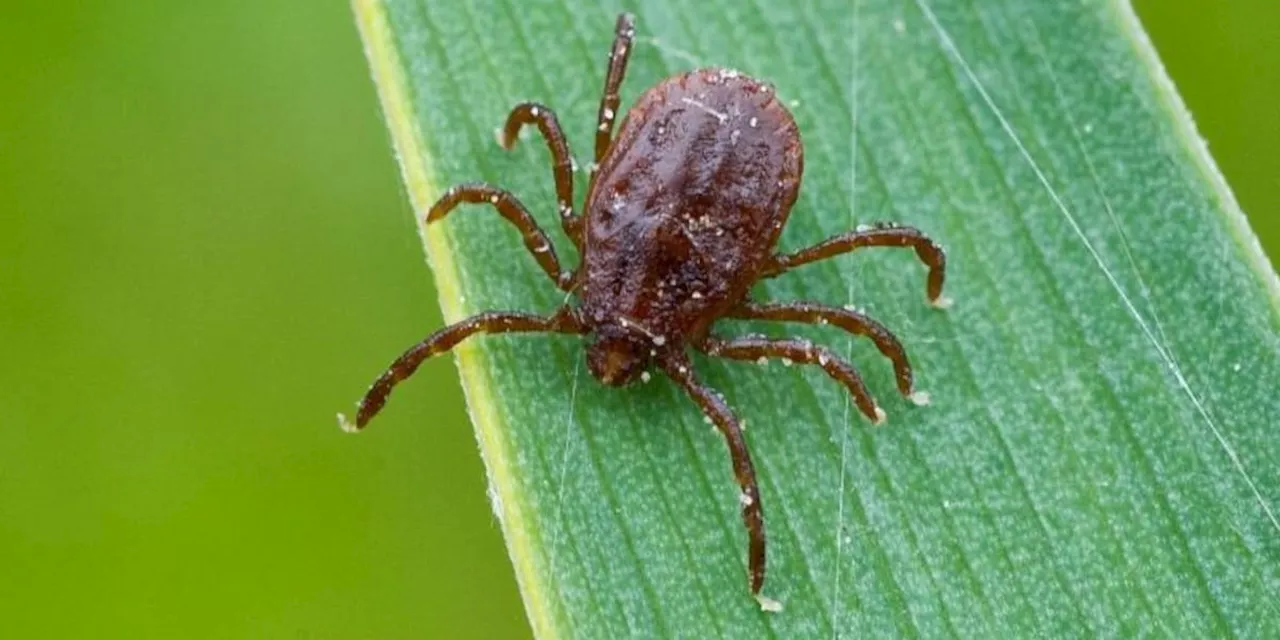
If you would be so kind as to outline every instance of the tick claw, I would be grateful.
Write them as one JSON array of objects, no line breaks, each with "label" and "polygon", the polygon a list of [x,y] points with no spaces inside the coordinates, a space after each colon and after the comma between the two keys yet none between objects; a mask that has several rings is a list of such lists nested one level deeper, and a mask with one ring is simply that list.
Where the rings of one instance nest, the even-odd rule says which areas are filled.
[{"label": "tick claw", "polygon": [[350,421],[343,413],[338,413],[337,416],[339,426],[344,432],[351,433],[358,433],[360,430],[354,422]]},{"label": "tick claw", "polygon": [[925,406],[929,405],[931,401],[931,397],[929,393],[925,391],[921,391],[917,390],[908,395],[909,401],[918,406]]},{"label": "tick claw", "polygon": [[888,416],[883,409],[878,406],[875,409],[875,418],[872,424],[877,426],[883,424]]},{"label": "tick claw", "polygon": [[777,613],[783,611],[783,604],[778,601],[759,594],[754,596],[762,611],[773,613]]},{"label": "tick claw", "polygon": [[929,301],[929,304],[935,308],[942,310],[950,309],[954,302],[952,298],[945,296],[940,296],[937,298]]}]

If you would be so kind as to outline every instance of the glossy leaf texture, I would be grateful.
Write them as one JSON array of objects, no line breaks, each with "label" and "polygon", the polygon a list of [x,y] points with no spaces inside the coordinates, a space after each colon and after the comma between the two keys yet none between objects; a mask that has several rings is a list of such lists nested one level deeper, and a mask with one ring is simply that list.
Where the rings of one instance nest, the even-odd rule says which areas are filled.
[{"label": "glossy leaf texture", "polygon": [[[797,249],[863,223],[887,220],[918,226],[947,247],[952,308],[941,312],[924,303],[924,270],[907,250],[871,249],[800,269],[756,288],[757,298],[857,305],[898,332],[933,403],[918,408],[896,394],[889,365],[870,344],[827,329],[724,321],[723,334],[803,335],[850,356],[889,415],[885,426],[871,427],[820,369],[694,359],[701,376],[723,392],[742,420],[760,473],[771,555],[765,593],[785,603],[781,614],[763,613],[748,595],[738,496],[723,443],[687,398],[664,378],[623,390],[602,387],[585,370],[581,337],[476,338],[458,351],[458,360],[500,519],[534,631],[540,637],[781,637],[1280,636],[1280,399],[1280,286],[1126,2],[1033,2],[1014,0],[803,0],[798,2],[641,0],[625,6],[637,14],[638,37],[623,94],[623,106],[666,75],[698,66],[728,66],[773,82],[796,116],[807,151],[803,188],[779,247]],[[538,100],[558,112],[581,170],[587,165],[617,2],[356,0],[356,13],[414,206],[420,215],[452,183],[481,179],[510,189],[528,204],[571,265],[577,259],[557,223],[548,152],[531,130],[511,154],[497,146],[493,134],[517,101]],[[499,216],[477,205],[424,233],[447,319],[494,308],[550,312],[564,300]]]}]

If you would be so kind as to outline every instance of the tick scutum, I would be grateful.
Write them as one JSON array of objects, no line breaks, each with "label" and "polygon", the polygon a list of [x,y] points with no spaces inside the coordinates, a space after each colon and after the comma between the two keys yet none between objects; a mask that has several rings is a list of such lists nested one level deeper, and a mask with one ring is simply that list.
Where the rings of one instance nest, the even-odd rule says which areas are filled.
[{"label": "tick scutum", "polygon": [[669,78],[644,93],[628,113],[588,192],[584,257],[586,273],[582,295],[582,317],[592,328],[617,323],[620,317],[651,341],[656,338],[674,349],[701,338],[716,319],[745,296],[766,262],[798,193],[804,155],[794,120],[769,86],[740,73],[723,69],[704,69]]}]

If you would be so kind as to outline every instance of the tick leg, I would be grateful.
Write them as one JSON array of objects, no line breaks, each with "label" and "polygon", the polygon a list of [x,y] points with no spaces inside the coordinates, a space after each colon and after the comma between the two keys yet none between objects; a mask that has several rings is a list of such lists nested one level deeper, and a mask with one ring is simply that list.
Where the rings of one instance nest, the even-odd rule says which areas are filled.
[{"label": "tick leg", "polygon": [[360,430],[381,410],[395,385],[411,376],[426,359],[448,351],[465,339],[479,333],[545,332],[568,333],[581,333],[583,329],[571,310],[566,307],[549,317],[544,317],[521,313],[490,312],[477,315],[439,330],[411,348],[394,361],[386,371],[376,380],[359,403],[355,423],[351,424],[341,415],[340,420],[344,429],[350,431]]},{"label": "tick leg", "polygon": [[816,346],[806,340],[790,339],[778,340],[760,337],[743,337],[726,340],[709,336],[699,348],[709,355],[741,360],[758,360],[766,358],[784,358],[798,363],[819,365],[829,376],[845,386],[853,398],[860,411],[877,425],[884,420],[885,415],[871,396],[856,369],[849,363],[825,348]]},{"label": "tick leg", "polygon": [[526,246],[542,268],[561,289],[569,292],[573,274],[563,272],[553,246],[523,204],[507,191],[482,183],[471,183],[451,187],[431,208],[426,219],[428,224],[444,218],[460,203],[491,203],[502,216],[516,226],[521,233]]},{"label": "tick leg", "polygon": [[762,277],[777,276],[797,266],[839,255],[863,247],[910,247],[914,249],[918,257],[929,269],[927,284],[927,297],[932,304],[940,306],[946,305],[941,296],[945,275],[945,251],[925,234],[911,227],[882,224],[869,229],[844,233],[813,246],[790,254],[774,255],[763,271]]},{"label": "tick leg", "polygon": [[565,232],[580,252],[582,248],[582,236],[581,219],[573,210],[574,193],[572,160],[568,144],[554,112],[545,106],[537,103],[523,103],[516,106],[511,112],[502,131],[500,142],[504,149],[511,150],[517,141],[520,128],[526,124],[535,124],[545,139],[553,160],[553,173],[557,198],[557,208]]},{"label": "tick leg", "polygon": [[748,536],[748,564],[750,589],[753,595],[759,595],[765,577],[766,557],[765,534],[762,508],[755,472],[740,424],[727,405],[721,395],[704,385],[694,377],[690,363],[685,355],[679,352],[662,357],[661,364],[666,373],[688,393],[725,439],[730,454],[733,471],[741,491],[740,497],[741,513]]},{"label": "tick leg", "polygon": [[613,127],[620,101],[619,90],[624,78],[635,31],[634,16],[628,13],[622,13],[617,20],[615,30],[615,37],[609,56],[608,69],[598,115],[595,144],[595,164],[592,169],[592,175],[603,160],[610,145]]},{"label": "tick leg", "polygon": [[730,310],[725,317],[744,319],[754,319],[815,324],[830,324],[853,334],[870,338],[881,353],[891,361],[894,367],[897,387],[904,396],[911,397],[913,389],[913,372],[904,348],[894,334],[878,322],[856,311],[811,303],[800,302],[763,304],[747,301]]}]

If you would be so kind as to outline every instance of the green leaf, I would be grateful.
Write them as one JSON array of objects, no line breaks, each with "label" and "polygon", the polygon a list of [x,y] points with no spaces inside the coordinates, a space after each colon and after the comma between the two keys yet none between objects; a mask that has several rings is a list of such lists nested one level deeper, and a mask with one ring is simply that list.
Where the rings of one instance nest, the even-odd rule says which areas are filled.
[{"label": "green leaf", "polygon": [[[724,393],[742,420],[759,470],[769,538],[768,595],[786,604],[782,614],[764,613],[748,595],[744,536],[725,446],[683,394],[664,378],[623,390],[604,388],[585,371],[581,338],[488,336],[467,342],[456,354],[502,527],[534,630],[539,637],[802,637],[1139,635],[1280,636],[1280,438],[1278,302],[1280,287],[1128,5],[1122,1],[809,0],[804,2],[646,0],[634,4],[639,30],[622,104],[663,77],[694,66],[728,65],[772,82],[792,107],[806,145],[805,185],[779,246],[794,250],[871,220],[892,220],[924,229],[948,248],[950,311],[923,304],[924,271],[909,252],[875,248],[800,269],[757,288],[760,298],[858,304],[898,333],[933,404],[916,408],[895,393],[890,367],[871,346],[830,329],[724,322],[722,332],[801,333],[850,355],[890,416],[887,425],[872,429],[822,371],[694,359],[702,377]],[[534,98],[556,109],[582,165],[587,162],[616,6],[536,0],[441,3],[356,0],[358,18],[413,202],[420,215],[450,183],[481,179],[509,188],[527,202],[572,264],[571,246],[558,230],[547,149],[533,135],[506,154],[493,137],[514,103]],[[503,220],[484,207],[471,207],[423,233],[448,320],[491,308],[549,312],[563,301]]]}]

